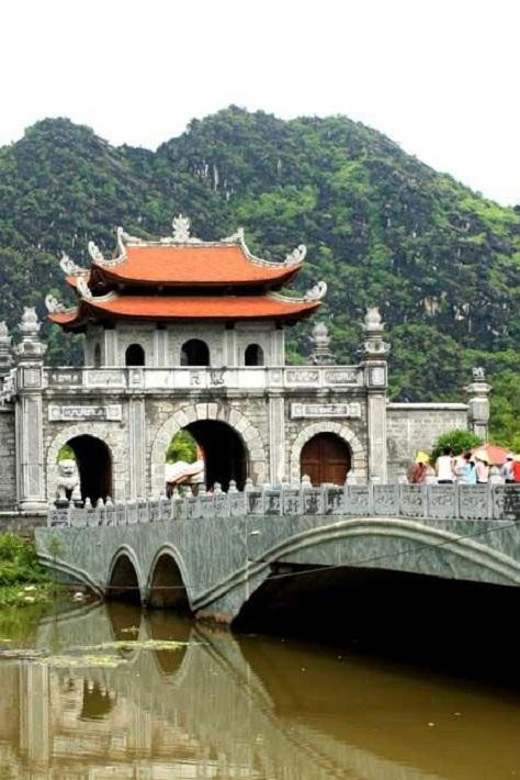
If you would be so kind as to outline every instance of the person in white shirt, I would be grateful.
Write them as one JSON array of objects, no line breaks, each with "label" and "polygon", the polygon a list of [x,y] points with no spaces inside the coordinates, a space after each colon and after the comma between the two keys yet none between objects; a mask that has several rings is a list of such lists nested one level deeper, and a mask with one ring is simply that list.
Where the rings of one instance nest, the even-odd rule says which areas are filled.
[{"label": "person in white shirt", "polygon": [[440,484],[453,483],[455,480],[455,475],[453,469],[453,459],[451,450],[449,448],[445,448],[442,455],[437,458],[436,465],[437,482]]}]

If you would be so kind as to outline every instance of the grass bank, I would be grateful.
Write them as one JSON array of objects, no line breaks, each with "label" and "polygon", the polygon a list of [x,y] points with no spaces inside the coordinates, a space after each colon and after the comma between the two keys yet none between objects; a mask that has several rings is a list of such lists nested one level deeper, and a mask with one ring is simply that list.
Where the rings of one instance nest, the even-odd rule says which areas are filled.
[{"label": "grass bank", "polygon": [[63,588],[53,580],[47,571],[38,562],[34,544],[28,540],[11,533],[0,534],[0,608],[13,607],[26,607],[38,604],[49,604]]}]

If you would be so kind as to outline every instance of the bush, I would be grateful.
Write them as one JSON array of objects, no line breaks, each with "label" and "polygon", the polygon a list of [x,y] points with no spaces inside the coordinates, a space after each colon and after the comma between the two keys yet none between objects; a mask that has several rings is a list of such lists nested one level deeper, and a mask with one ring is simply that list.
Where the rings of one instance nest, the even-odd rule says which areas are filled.
[{"label": "bush", "polygon": [[480,437],[468,430],[454,429],[439,436],[435,444],[431,454],[431,461],[434,462],[442,453],[445,448],[449,448],[455,456],[484,443]]},{"label": "bush", "polygon": [[0,586],[40,581],[38,580],[49,579],[45,569],[39,565],[34,546],[28,541],[14,534],[6,533],[0,535]]}]

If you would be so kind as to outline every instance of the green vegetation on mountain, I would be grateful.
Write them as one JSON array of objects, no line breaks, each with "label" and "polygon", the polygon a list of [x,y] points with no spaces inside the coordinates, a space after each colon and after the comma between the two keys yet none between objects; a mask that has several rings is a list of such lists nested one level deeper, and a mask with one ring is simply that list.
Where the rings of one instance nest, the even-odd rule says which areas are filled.
[{"label": "green vegetation on mountain", "polygon": [[[11,327],[19,321],[22,305],[35,305],[43,318],[43,296],[48,292],[67,297],[58,260],[63,250],[80,264],[87,265],[87,241],[93,239],[108,253],[115,247],[114,228],[122,224],[128,232],[143,236],[167,234],[173,214],[189,214],[195,236],[217,239],[243,226],[250,249],[269,258],[283,258],[294,246],[305,242],[309,253],[296,285],[303,289],[322,277],[330,287],[321,315],[329,324],[338,361],[355,361],[365,307],[378,304],[384,316],[392,349],[390,356],[391,395],[398,400],[459,400],[473,364],[485,365],[492,385],[495,438],[507,445],[520,438],[520,306],[520,212],[500,207],[414,159],[378,132],[342,117],[310,118],[283,121],[261,112],[249,113],[233,106],[203,120],[191,122],[186,132],[162,145],[156,152],[124,146],[115,149],[88,129],[64,119],[45,120],[29,128],[21,140],[0,150],[0,315]],[[71,360],[75,349],[54,328],[50,336],[49,356],[56,362]],[[289,351],[294,362],[303,361],[309,322],[294,329]]]}]

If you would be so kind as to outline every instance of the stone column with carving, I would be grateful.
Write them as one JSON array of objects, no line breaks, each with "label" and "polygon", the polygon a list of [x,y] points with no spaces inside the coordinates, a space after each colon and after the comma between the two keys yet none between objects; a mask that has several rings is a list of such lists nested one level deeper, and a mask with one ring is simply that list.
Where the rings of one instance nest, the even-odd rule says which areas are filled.
[{"label": "stone column with carving", "polygon": [[390,348],[388,343],[383,340],[384,326],[378,308],[368,308],[363,327],[365,335],[362,347],[364,378],[367,395],[367,427],[368,449],[368,475],[369,481],[386,482],[387,478],[386,406],[387,400],[387,356]]},{"label": "stone column with carving", "polygon": [[20,326],[22,339],[15,349],[16,361],[16,437],[17,503],[21,510],[32,511],[45,510],[47,505],[46,496],[43,438],[43,359],[46,349],[39,336],[40,325],[35,309],[25,307]]},{"label": "stone column with carving", "polygon": [[472,371],[472,377],[473,381],[465,388],[468,398],[468,424],[470,429],[474,433],[482,438],[485,443],[488,439],[488,431],[490,412],[489,396],[492,388],[486,381],[485,374],[485,369],[481,367],[474,367]]}]

